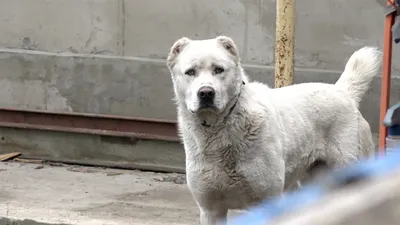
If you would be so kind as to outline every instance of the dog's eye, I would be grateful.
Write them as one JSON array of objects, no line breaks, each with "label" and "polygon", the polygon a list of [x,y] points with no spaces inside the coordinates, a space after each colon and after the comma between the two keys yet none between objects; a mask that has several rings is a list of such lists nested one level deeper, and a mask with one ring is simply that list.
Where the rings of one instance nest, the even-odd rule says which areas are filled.
[{"label": "dog's eye", "polygon": [[185,74],[191,76],[195,75],[195,70],[194,69],[190,69],[186,71]]},{"label": "dog's eye", "polygon": [[215,74],[219,74],[224,72],[224,69],[221,67],[215,67],[214,72]]}]

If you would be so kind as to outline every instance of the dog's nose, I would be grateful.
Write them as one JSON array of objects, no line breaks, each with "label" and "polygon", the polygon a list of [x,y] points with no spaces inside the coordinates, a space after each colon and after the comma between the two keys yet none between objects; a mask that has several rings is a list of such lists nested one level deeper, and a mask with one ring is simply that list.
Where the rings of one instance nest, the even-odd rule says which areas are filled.
[{"label": "dog's nose", "polygon": [[202,101],[212,101],[214,98],[215,94],[215,90],[213,88],[209,87],[203,87],[201,88],[200,88],[197,94],[199,99]]}]

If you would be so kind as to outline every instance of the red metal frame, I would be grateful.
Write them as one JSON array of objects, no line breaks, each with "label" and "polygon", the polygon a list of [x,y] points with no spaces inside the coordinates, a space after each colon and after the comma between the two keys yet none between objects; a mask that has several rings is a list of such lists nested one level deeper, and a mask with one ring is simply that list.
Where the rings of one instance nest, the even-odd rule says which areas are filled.
[{"label": "red metal frame", "polygon": [[[381,89],[381,97],[380,116],[379,139],[379,155],[384,155],[386,146],[386,139],[388,132],[386,127],[382,123],[387,111],[389,106],[390,96],[391,65],[392,57],[392,44],[393,40],[392,35],[392,31],[391,31],[394,21],[395,15],[392,13],[386,16],[384,31],[384,40],[383,61]],[[392,6],[395,5],[393,0],[388,0],[388,5]]]}]

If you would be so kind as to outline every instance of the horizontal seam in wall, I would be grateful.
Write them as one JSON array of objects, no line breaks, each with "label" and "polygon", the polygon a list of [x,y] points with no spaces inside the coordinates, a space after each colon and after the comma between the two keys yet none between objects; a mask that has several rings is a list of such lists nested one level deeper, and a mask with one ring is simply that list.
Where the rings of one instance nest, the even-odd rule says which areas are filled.
[{"label": "horizontal seam in wall", "polygon": [[[33,50],[18,49],[4,48],[0,48],[0,54],[8,53],[9,54],[19,54],[38,55],[64,57],[90,58],[109,59],[119,59],[123,60],[132,61],[146,62],[166,65],[165,59],[158,59],[142,57],[126,56],[98,55],[100,54],[80,54],[67,52],[57,53],[43,51]],[[343,71],[325,69],[309,68],[295,67],[295,72],[303,72],[322,73],[337,74],[341,74]],[[246,63],[241,65],[245,68],[258,69],[270,70],[274,70],[274,66],[251,64],[246,64]],[[393,75],[392,78],[399,79],[400,75]]]}]

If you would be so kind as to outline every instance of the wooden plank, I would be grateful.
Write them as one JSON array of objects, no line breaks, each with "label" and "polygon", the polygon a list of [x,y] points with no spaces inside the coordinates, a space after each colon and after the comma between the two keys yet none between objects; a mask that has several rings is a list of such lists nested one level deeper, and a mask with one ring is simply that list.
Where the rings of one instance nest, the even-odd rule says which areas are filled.
[{"label": "wooden plank", "polygon": [[5,161],[16,157],[22,154],[19,152],[12,152],[14,153],[9,153],[0,155],[0,161]]},{"label": "wooden plank", "polygon": [[44,162],[43,160],[33,159],[29,159],[15,158],[14,161],[22,163],[29,163],[40,164]]}]

